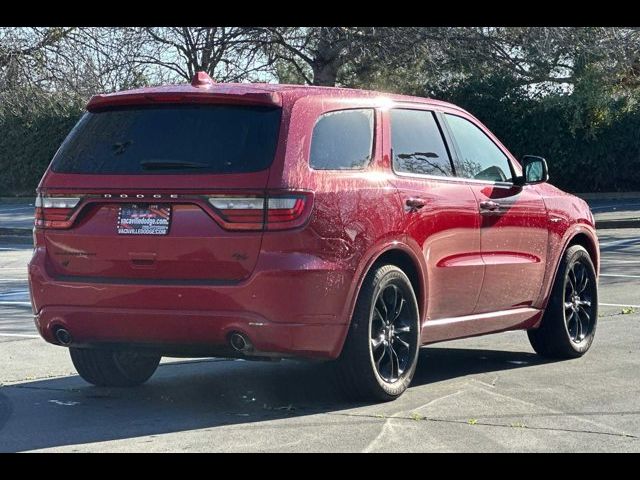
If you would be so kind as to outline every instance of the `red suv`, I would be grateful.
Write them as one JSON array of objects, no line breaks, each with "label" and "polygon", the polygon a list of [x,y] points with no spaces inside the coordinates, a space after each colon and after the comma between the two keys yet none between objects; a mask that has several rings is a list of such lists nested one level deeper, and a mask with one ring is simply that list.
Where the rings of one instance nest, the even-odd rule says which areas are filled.
[{"label": "red suv", "polygon": [[154,373],[161,356],[284,357],[335,359],[345,387],[352,396],[390,400],[400,395],[411,382],[422,344],[515,329],[526,329],[535,352],[551,358],[579,357],[590,348],[596,328],[599,251],[592,214],[585,202],[549,185],[545,159],[525,156],[520,165],[490,131],[463,109],[435,100],[349,89],[267,84],[217,84],[200,72],[189,85],[148,88],[92,97],[85,114],[56,153],[37,190],[34,254],[29,266],[30,287],[37,328],[46,341],[68,347],[79,376],[96,385],[129,386],[142,383]]}]

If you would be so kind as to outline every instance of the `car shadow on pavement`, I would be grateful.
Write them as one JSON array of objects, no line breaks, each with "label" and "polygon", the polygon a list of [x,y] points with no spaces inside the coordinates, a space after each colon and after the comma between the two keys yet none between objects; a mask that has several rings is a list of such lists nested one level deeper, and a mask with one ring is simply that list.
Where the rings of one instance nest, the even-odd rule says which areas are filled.
[{"label": "car shadow on pavement", "polygon": [[[278,362],[256,362],[216,359],[164,363],[148,383],[138,388],[122,389],[91,387],[76,376],[6,385],[0,389],[0,451],[20,451],[157,435],[169,433],[290,418],[376,405],[349,402],[344,399],[337,386],[331,364],[286,361]],[[410,389],[468,375],[513,369],[544,363],[534,353],[456,348],[429,347],[421,350],[419,365]],[[222,449],[213,445],[212,450]]]}]

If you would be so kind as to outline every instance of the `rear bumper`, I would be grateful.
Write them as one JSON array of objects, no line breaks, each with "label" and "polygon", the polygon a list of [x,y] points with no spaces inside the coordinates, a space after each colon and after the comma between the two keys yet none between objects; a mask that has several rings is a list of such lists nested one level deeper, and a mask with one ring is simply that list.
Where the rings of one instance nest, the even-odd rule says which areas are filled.
[{"label": "rear bumper", "polygon": [[299,255],[284,261],[268,257],[260,261],[250,279],[234,285],[171,285],[135,283],[95,283],[55,279],[47,273],[45,248],[37,248],[29,265],[29,282],[36,324],[42,337],[50,343],[57,343],[53,333],[59,327],[67,328],[76,345],[119,344],[149,344],[161,349],[166,344],[168,353],[180,346],[195,351],[227,346],[229,336],[233,331],[247,335],[258,352],[306,357],[333,358],[339,356],[348,327],[352,282],[350,273],[316,257],[303,258]]}]

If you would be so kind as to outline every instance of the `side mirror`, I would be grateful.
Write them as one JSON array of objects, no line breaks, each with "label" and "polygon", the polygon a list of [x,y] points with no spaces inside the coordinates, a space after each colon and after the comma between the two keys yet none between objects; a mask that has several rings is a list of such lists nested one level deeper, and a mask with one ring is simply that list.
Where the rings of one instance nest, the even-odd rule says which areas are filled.
[{"label": "side mirror", "polygon": [[541,157],[529,155],[527,155],[522,158],[521,162],[523,170],[523,175],[515,178],[514,180],[514,184],[521,186],[529,184],[535,184],[547,182],[549,178],[547,164],[545,159]]}]

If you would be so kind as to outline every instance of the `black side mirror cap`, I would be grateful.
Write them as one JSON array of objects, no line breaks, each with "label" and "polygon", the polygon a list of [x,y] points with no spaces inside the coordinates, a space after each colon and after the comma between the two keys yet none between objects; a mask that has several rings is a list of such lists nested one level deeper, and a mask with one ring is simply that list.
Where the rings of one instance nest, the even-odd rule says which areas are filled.
[{"label": "black side mirror cap", "polygon": [[549,178],[547,162],[544,158],[537,156],[527,155],[522,158],[521,163],[523,171],[523,175],[514,178],[514,184],[518,186],[543,183],[548,181]]}]

